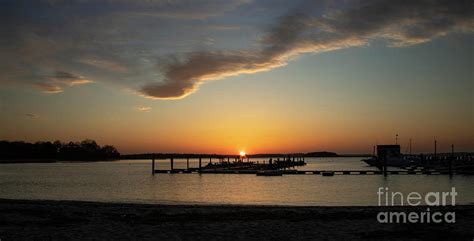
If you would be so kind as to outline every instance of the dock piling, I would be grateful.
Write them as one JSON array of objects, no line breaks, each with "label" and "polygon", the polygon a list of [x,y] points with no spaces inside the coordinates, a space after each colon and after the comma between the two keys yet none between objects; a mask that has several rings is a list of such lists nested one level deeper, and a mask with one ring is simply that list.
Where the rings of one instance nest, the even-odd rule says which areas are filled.
[{"label": "dock piling", "polygon": [[152,156],[152,175],[156,174],[155,173],[155,158],[156,157]]},{"label": "dock piling", "polygon": [[170,158],[171,170],[172,172],[174,169],[174,161],[172,157]]},{"label": "dock piling", "polygon": [[187,170],[189,170],[189,156],[187,159]]},{"label": "dock piling", "polygon": [[199,173],[201,173],[202,169],[202,159],[203,158],[199,157]]}]

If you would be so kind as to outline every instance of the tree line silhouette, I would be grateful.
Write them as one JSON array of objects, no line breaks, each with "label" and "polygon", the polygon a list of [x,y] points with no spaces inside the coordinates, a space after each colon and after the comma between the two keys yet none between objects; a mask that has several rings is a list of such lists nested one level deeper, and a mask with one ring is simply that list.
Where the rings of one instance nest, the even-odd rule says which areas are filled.
[{"label": "tree line silhouette", "polygon": [[114,146],[108,145],[100,146],[93,140],[85,140],[81,142],[75,142],[63,143],[59,141],[51,142],[47,141],[43,142],[30,143],[21,141],[0,141],[0,159],[6,160],[8,159],[12,160],[25,159],[50,159],[73,160],[99,160],[116,159],[120,157],[120,154]]}]

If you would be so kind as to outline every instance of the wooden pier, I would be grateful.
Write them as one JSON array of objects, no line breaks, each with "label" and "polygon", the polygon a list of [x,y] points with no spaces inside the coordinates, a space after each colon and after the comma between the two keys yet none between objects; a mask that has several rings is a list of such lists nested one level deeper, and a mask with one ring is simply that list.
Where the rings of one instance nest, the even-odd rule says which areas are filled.
[{"label": "wooden pier", "polygon": [[[281,170],[283,175],[322,175],[326,176],[339,175],[382,175],[385,173],[383,171],[375,170]],[[160,170],[156,170],[153,172],[164,174],[164,173],[171,174],[178,174],[176,173],[185,174],[251,174],[256,175],[260,170],[218,170],[204,169],[200,171],[198,168],[191,168],[189,169]],[[410,171],[406,170],[400,170],[396,171],[387,171],[387,175],[450,175],[449,171],[425,170]],[[454,172],[454,174],[464,174],[462,173],[458,173]],[[331,174],[333,175],[326,175]]]},{"label": "wooden pier", "polygon": [[234,157],[231,159],[228,157],[218,158],[218,160],[213,162],[211,157],[206,167],[202,165],[202,158],[199,156],[199,167],[189,167],[189,158],[186,158],[186,169],[178,169],[174,168],[174,161],[173,157],[169,158],[170,162],[170,170],[155,170],[155,158],[152,158],[152,174],[196,174],[250,174],[262,176],[266,176],[264,172],[273,172],[277,171],[282,175],[320,175],[324,176],[347,175],[410,175],[473,175],[472,165],[468,166],[469,168],[460,168],[463,166],[457,166],[453,169],[452,161],[449,160],[448,155],[442,159],[450,163],[447,168],[439,166],[436,168],[425,166],[415,167],[397,170],[390,170],[385,166],[377,170],[297,170],[296,167],[307,165],[303,157],[290,157],[282,159],[278,158],[274,160],[270,158],[268,162],[252,162],[249,157],[243,158]]},{"label": "wooden pier", "polygon": [[170,158],[170,165],[171,169],[167,170],[155,170],[155,159],[152,159],[152,173],[155,174],[251,174],[255,175],[265,171],[273,171],[278,170],[283,175],[320,175],[324,176],[345,175],[426,175],[448,175],[459,174],[471,175],[474,173],[459,170],[445,169],[438,170],[432,169],[412,169],[390,170],[385,169],[381,170],[298,170],[293,168],[297,166],[303,166],[306,164],[301,160],[294,160],[277,161],[273,163],[237,162],[233,163],[227,162],[212,162],[212,160],[204,167],[202,167],[202,159],[199,157],[199,167],[190,168],[188,159],[184,170],[183,168],[180,169],[174,168],[173,158]]}]

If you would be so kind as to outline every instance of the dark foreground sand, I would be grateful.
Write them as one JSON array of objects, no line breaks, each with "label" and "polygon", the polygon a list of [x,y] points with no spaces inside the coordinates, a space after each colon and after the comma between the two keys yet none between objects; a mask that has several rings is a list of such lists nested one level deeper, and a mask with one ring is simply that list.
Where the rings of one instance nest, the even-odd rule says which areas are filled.
[{"label": "dark foreground sand", "polygon": [[419,211],[426,210],[426,207],[409,208],[351,207],[281,207],[259,206],[213,206],[171,205],[118,204],[66,201],[33,201],[0,199],[0,241],[21,240],[226,240],[230,239],[235,240],[465,240],[472,241],[474,237],[474,206],[463,206],[449,207],[449,211],[456,211],[456,224],[379,224],[376,219],[377,213],[382,210],[404,210]]}]

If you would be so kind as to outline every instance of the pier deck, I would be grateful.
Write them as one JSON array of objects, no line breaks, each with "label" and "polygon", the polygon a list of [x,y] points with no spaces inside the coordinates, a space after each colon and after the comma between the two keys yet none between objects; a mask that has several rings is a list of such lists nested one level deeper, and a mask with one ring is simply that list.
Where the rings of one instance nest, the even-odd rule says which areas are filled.
[{"label": "pier deck", "polygon": [[[331,173],[335,175],[383,175],[383,171],[375,170],[281,170],[283,175],[323,175],[323,173]],[[192,168],[188,169],[161,170],[155,170],[155,173],[168,174],[232,174],[257,174],[258,170],[215,170],[203,169],[199,172],[199,168]],[[398,171],[387,171],[387,174],[392,175],[449,175],[449,171],[437,171],[429,170],[412,171],[400,170]],[[452,174],[467,174],[460,172],[455,172]]]}]

